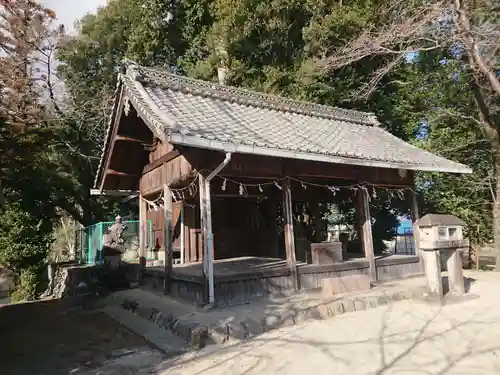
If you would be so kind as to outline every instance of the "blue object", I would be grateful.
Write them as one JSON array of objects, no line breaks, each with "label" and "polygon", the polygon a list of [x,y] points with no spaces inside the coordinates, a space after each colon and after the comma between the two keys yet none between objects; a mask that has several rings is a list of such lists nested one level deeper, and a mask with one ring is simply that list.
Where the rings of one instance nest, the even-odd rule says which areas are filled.
[{"label": "blue object", "polygon": [[413,233],[412,222],[410,219],[400,218],[398,227],[396,229],[397,234],[400,235],[409,235]]}]

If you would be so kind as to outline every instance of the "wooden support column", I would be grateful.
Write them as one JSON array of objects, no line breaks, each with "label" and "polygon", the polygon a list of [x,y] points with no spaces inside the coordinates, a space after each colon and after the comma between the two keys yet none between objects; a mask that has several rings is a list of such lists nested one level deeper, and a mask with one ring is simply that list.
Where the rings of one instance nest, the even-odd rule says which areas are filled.
[{"label": "wooden support column", "polygon": [[147,210],[146,201],[142,197],[142,195],[139,195],[139,229],[140,227],[139,236],[139,253],[140,269],[141,273],[146,266],[147,254],[146,244],[147,228]]},{"label": "wooden support column", "polygon": [[357,215],[359,219],[360,231],[360,238],[365,257],[369,262],[369,273],[370,281],[377,281],[377,276],[374,254],[373,239],[371,219],[369,204],[369,197],[367,189],[357,189]]},{"label": "wooden support column", "polygon": [[418,202],[416,193],[413,190],[408,193],[410,200],[411,204],[412,216],[412,226],[415,254],[420,257],[421,270],[423,271],[425,266],[424,265],[424,260],[422,252],[420,250],[419,245],[420,243],[419,228],[417,223],[420,218]]},{"label": "wooden support column", "polygon": [[290,269],[293,284],[293,288],[297,290],[300,288],[298,281],[295,247],[294,231],[293,222],[293,210],[291,192],[291,187],[290,180],[286,178],[283,188],[283,211],[285,223],[284,230],[285,245],[286,255],[287,262]]},{"label": "wooden support column", "polygon": [[213,265],[214,257],[214,245],[212,225],[211,206],[211,200],[210,183],[205,183],[206,212],[206,224],[207,232],[206,249],[206,253],[208,277],[208,304],[212,305],[215,304],[215,290],[214,269]]},{"label": "wooden support column", "polygon": [[202,244],[202,268],[204,285],[203,286],[203,297],[205,304],[209,304],[209,278],[208,267],[207,246],[206,246],[208,237],[207,218],[207,200],[205,186],[205,177],[199,174],[199,185],[200,207],[201,240]]},{"label": "wooden support column", "polygon": [[173,212],[172,194],[170,188],[166,185],[164,185],[163,195],[164,203],[164,249],[165,253],[164,274],[164,294],[171,294],[172,259],[173,255],[172,243],[173,241],[172,220],[172,210]]}]

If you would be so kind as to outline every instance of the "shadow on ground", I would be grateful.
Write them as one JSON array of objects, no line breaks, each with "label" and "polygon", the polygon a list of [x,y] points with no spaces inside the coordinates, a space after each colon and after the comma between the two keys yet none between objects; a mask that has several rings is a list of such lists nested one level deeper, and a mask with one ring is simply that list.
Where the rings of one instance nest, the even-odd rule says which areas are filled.
[{"label": "shadow on ground", "polygon": [[500,326],[500,299],[496,290],[500,284],[500,278],[484,281],[467,277],[467,290],[471,290],[479,296],[477,300],[464,299],[463,303],[440,306],[416,303],[409,301],[393,304],[377,309],[336,317],[327,321],[314,321],[259,336],[251,340],[168,360],[156,369],[158,374],[181,375],[257,375],[262,373],[296,375],[312,372],[316,375],[330,374],[383,375],[395,374],[414,375],[436,375],[495,374],[500,373]]},{"label": "shadow on ground", "polygon": [[49,301],[7,305],[0,307],[0,351],[2,359],[0,363],[0,373],[7,375],[55,375],[78,374],[100,368],[103,363],[111,358],[127,355],[132,349],[139,348],[150,349],[144,339],[132,333],[102,313],[80,308],[70,308],[64,304],[65,300],[53,300]]}]

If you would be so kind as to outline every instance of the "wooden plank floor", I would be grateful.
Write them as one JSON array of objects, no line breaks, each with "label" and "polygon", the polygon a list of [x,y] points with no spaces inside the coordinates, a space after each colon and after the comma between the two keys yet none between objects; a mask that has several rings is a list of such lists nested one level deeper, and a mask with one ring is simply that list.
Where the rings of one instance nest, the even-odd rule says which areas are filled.
[{"label": "wooden plank floor", "polygon": [[[223,259],[214,261],[214,276],[224,277],[236,275],[243,273],[249,273],[253,271],[257,273],[264,271],[269,271],[287,269],[288,267],[286,260],[277,258],[255,257],[240,257],[236,258]],[[173,265],[173,274],[178,276],[197,277],[202,277],[202,262],[190,263]],[[414,258],[416,256],[398,254],[394,255],[377,255],[375,258],[377,262],[384,262],[393,263],[390,261],[400,261],[405,262],[406,259]],[[148,270],[160,272],[164,272],[163,266],[159,267],[148,267]],[[358,257],[354,257],[345,262],[361,260],[365,258]],[[307,265],[303,262],[297,262],[298,267]]]},{"label": "wooden plank floor", "polygon": [[[239,257],[237,258],[233,258],[214,261],[214,275],[220,277],[237,275],[241,273],[256,272],[261,272],[265,270],[273,270],[288,269],[287,261],[277,258],[247,257]],[[177,275],[194,276],[202,276],[202,262],[195,263],[174,265],[173,268],[173,273]]]}]

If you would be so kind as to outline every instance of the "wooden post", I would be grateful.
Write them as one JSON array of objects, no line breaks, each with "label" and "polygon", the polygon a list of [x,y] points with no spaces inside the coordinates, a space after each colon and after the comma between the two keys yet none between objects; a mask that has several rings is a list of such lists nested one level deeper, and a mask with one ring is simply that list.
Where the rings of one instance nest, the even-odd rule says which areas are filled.
[{"label": "wooden post", "polygon": [[172,245],[173,240],[172,225],[172,213],[173,207],[171,189],[166,185],[164,185],[164,191],[163,195],[164,201],[164,229],[163,227],[164,235],[164,248],[165,252],[164,275],[164,294],[170,294],[171,292],[172,259],[173,252]]},{"label": "wooden post", "polygon": [[215,304],[215,292],[213,263],[214,257],[214,247],[212,227],[211,204],[210,183],[207,183],[205,179],[205,194],[206,216],[206,234],[207,232],[206,241],[206,260],[208,280],[208,304]]},{"label": "wooden post", "polygon": [[209,304],[209,278],[208,271],[207,242],[208,235],[207,220],[207,211],[205,183],[205,177],[199,174],[199,185],[200,207],[200,217],[202,244],[202,266],[204,284],[203,291],[203,296],[205,304]]},{"label": "wooden post", "polygon": [[366,258],[369,262],[369,273],[370,281],[376,281],[377,279],[376,265],[375,263],[373,241],[371,218],[370,212],[368,191],[362,188],[357,190],[357,195],[358,201],[357,208],[361,232],[361,241],[363,250]]},{"label": "wooden post", "polygon": [[290,181],[291,180],[287,179],[284,184],[283,189],[283,211],[285,223],[284,232],[285,243],[286,257],[288,265],[290,269],[293,284],[293,288],[297,291],[300,287],[297,272],[296,259],[294,234],[293,219],[293,212]]},{"label": "wooden post", "polygon": [[412,208],[412,227],[414,240],[415,244],[414,243],[415,249],[415,254],[421,257],[421,253],[419,247],[419,229],[417,223],[417,222],[420,218],[418,202],[417,197],[414,191],[410,191],[410,196]]},{"label": "wooden post", "polygon": [[412,227],[414,244],[415,254],[417,256],[419,256],[420,260],[421,271],[424,272],[425,270],[425,266],[424,261],[425,263],[424,254],[419,248],[420,242],[419,228],[417,223],[420,218],[418,202],[416,193],[412,190],[408,193],[410,200],[411,204],[412,218]]},{"label": "wooden post", "polygon": [[147,255],[146,252],[146,236],[147,224],[146,226],[147,220],[147,209],[145,200],[142,197],[142,195],[139,195],[139,253],[140,269],[140,273],[146,266]]},{"label": "wooden post", "polygon": [[185,263],[185,232],[184,213],[184,209],[185,205],[182,201],[180,208],[181,212],[180,213],[180,263],[183,264]]}]

